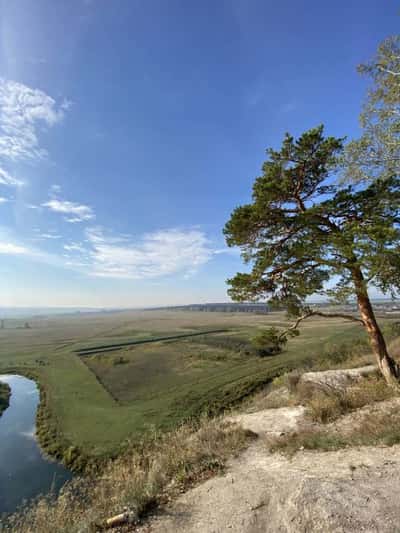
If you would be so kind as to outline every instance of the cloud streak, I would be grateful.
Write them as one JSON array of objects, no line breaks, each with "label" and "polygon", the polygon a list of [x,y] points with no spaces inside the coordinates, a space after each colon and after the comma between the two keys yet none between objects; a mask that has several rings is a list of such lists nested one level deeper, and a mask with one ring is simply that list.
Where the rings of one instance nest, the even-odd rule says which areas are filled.
[{"label": "cloud streak", "polygon": [[11,242],[1,242],[0,240],[0,254],[13,255],[29,255],[32,253],[29,249],[24,246],[19,245]]},{"label": "cloud streak", "polygon": [[200,266],[208,262],[211,258],[213,253],[204,234],[197,230],[190,230],[168,229],[145,234],[137,243],[113,237],[106,237],[101,229],[93,228],[87,230],[87,240],[90,245],[90,249],[88,253],[91,263],[91,275],[101,277],[132,279],[146,279],[157,278],[181,273],[185,276],[194,274]]},{"label": "cloud streak", "polygon": [[95,218],[95,215],[91,207],[83,204],[79,204],[74,202],[54,198],[44,203],[43,202],[42,207],[45,207],[54,212],[66,215],[65,219],[67,222],[74,223],[86,221],[90,220]]},{"label": "cloud streak", "polygon": [[18,187],[22,186],[24,183],[23,181],[19,180],[12,176],[5,170],[1,168],[0,169],[0,184],[7,186]]},{"label": "cloud streak", "polygon": [[64,250],[66,250],[68,252],[80,252],[85,253],[86,251],[84,247],[80,244],[76,243],[72,243],[68,244],[65,244],[64,246]]},{"label": "cloud streak", "polygon": [[35,240],[46,240],[44,239],[53,240],[57,240],[62,238],[63,237],[59,234],[52,233],[48,232],[43,232],[43,233],[39,231],[40,232],[35,232],[37,233],[37,237],[36,235]]}]

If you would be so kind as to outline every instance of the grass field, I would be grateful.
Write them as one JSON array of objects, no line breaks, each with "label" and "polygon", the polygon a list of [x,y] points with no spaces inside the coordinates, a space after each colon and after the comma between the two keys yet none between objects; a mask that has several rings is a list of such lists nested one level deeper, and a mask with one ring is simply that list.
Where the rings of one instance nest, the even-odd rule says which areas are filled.
[{"label": "grass field", "polygon": [[[0,330],[0,372],[15,370],[34,374],[39,381],[46,400],[47,416],[64,442],[81,450],[93,457],[115,455],[128,439],[133,440],[153,427],[168,429],[203,410],[219,410],[239,400],[280,373],[304,364],[308,360],[318,357],[325,343],[355,339],[364,335],[359,325],[337,319],[328,320],[314,319],[305,323],[298,338],[291,340],[283,353],[273,357],[261,359],[240,351],[259,328],[270,325],[281,326],[286,324],[283,312],[265,315],[194,312],[154,311],[130,312],[73,315],[29,320],[30,329],[13,329],[12,321],[7,322],[8,328]],[[147,343],[122,346],[116,351],[101,353],[93,352],[97,347],[143,340]],[[161,341],[156,339],[182,335],[186,337]],[[217,334],[210,331],[225,330]],[[86,349],[93,350],[80,355]]]}]

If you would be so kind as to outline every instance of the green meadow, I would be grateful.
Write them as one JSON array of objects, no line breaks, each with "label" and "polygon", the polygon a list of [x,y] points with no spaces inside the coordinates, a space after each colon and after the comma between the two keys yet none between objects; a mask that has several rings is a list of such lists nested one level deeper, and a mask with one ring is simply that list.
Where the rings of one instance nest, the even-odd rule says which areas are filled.
[{"label": "green meadow", "polygon": [[281,373],[308,364],[319,357],[327,344],[364,337],[359,325],[339,319],[326,320],[317,318],[303,323],[300,336],[290,341],[282,354],[261,359],[247,351],[251,338],[263,327],[288,325],[283,313],[268,314],[162,311],[128,312],[67,315],[57,317],[31,319],[29,329],[20,328],[17,321],[9,320],[0,332],[0,373],[13,371],[36,377],[41,388],[43,403],[40,423],[50,425],[52,430],[47,436],[44,430],[40,440],[51,452],[53,439],[60,439],[64,446],[84,451],[86,456],[98,458],[116,455],[128,441],[134,441],[153,429],[169,429],[204,411],[217,412],[229,407]]}]

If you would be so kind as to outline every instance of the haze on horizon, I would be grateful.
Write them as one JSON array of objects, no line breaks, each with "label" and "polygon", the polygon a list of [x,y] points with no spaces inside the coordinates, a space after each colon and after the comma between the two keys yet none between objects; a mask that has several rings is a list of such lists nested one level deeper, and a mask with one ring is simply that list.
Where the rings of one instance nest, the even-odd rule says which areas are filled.
[{"label": "haze on horizon", "polygon": [[16,0],[0,0],[0,286],[3,306],[78,307],[139,307],[227,301],[225,280],[243,268],[239,253],[226,247],[221,231],[233,208],[249,200],[252,183],[263,161],[265,148],[278,145],[285,131],[296,134],[324,122],[328,135],[357,137],[358,117],[367,84],[356,72],[356,65],[369,59],[385,36],[398,31],[398,7],[393,1],[384,5],[378,0],[337,2],[330,5],[312,0],[303,3],[232,0],[220,2],[147,1],[110,3],[105,0],[71,0],[67,2]]}]

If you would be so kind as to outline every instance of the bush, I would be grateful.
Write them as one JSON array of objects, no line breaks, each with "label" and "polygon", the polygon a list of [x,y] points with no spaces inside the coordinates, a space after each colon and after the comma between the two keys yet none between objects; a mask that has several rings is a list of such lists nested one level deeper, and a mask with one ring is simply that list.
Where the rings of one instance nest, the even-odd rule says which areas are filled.
[{"label": "bush", "polygon": [[264,357],[279,354],[282,350],[284,345],[286,344],[287,340],[286,336],[281,336],[279,331],[276,327],[272,327],[263,331],[253,338],[252,343],[257,353],[260,357]]},{"label": "bush", "polygon": [[351,407],[348,401],[346,394],[341,394],[337,393],[328,395],[323,393],[318,393],[311,397],[307,405],[307,410],[309,415],[313,420],[324,424],[332,421],[349,411]]}]

